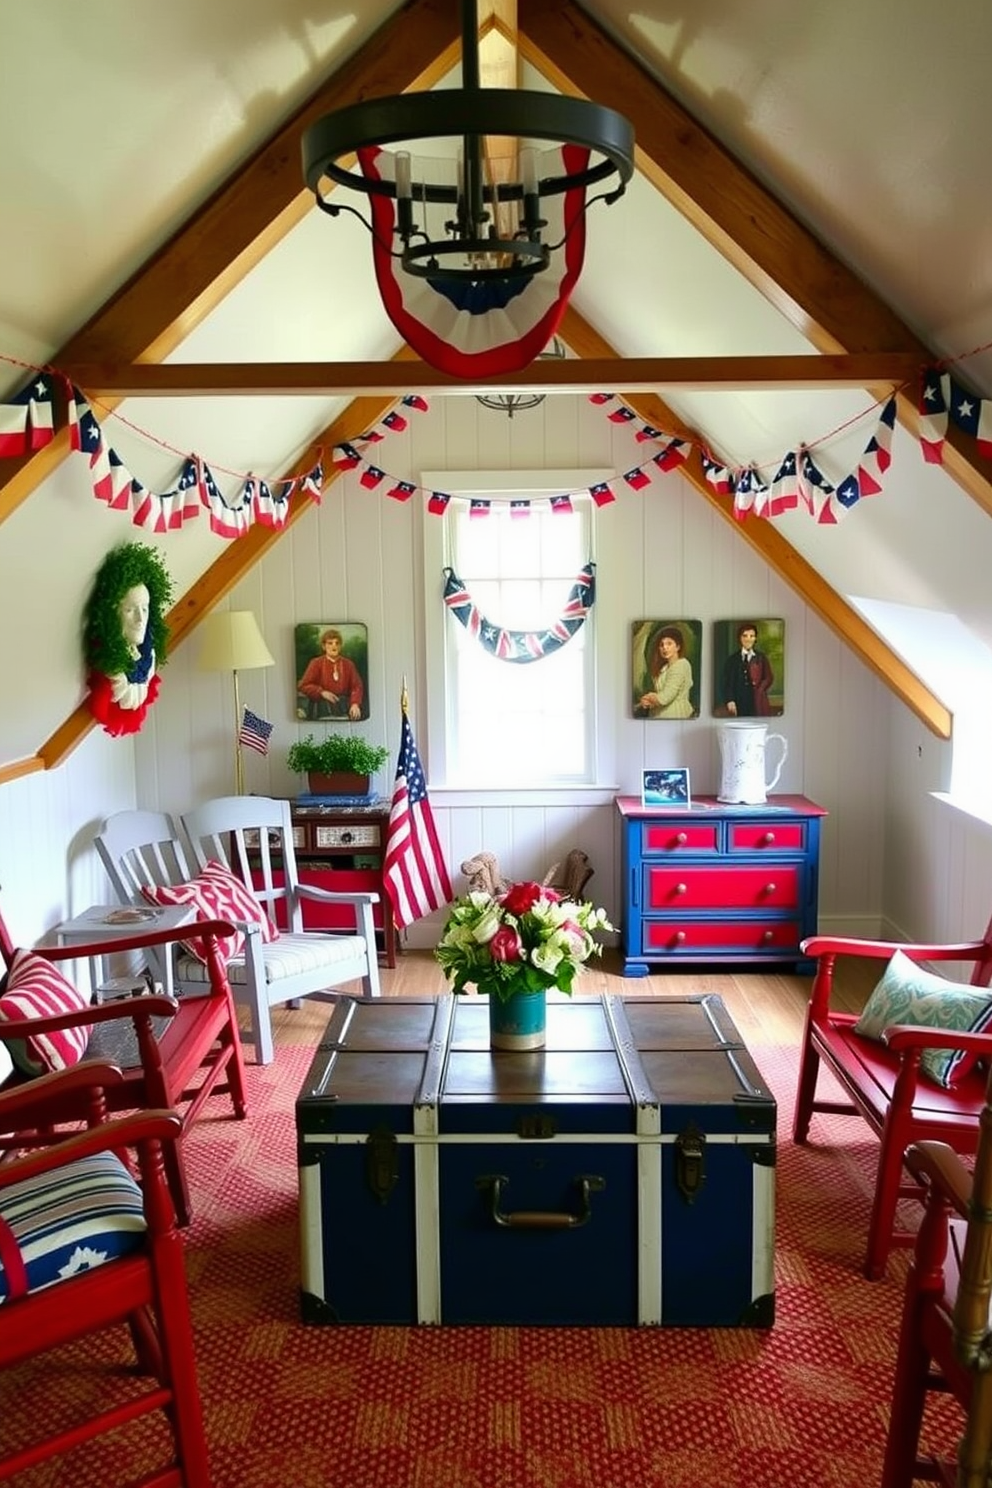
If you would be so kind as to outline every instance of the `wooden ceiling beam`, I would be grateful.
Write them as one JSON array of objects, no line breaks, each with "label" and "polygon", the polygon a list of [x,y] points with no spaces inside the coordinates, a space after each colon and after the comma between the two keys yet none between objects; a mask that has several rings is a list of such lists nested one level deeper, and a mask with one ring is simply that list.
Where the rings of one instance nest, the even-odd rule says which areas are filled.
[{"label": "wooden ceiling beam", "polygon": [[[948,710],[866,622],[790,544],[773,522],[756,518],[738,521],[733,514],[733,497],[720,495],[705,477],[700,460],[700,435],[681,420],[671,407],[655,395],[630,392],[624,388],[623,399],[647,423],[690,441],[694,447],[681,472],[706,500],[760,556],[937,737],[947,740],[951,735],[952,717]],[[578,357],[600,358],[612,354],[610,345],[575,309],[568,308],[559,329],[562,338]]]},{"label": "wooden ceiling beam", "polygon": [[[135,361],[157,362],[173,351],[219,302],[312,207],[314,200],[302,181],[301,136],[308,125],[329,111],[372,97],[431,87],[459,60],[460,32],[457,9],[449,0],[410,0],[313,94],[307,103],[233,174],[50,361],[59,371],[81,363]],[[16,509],[69,451],[64,433],[37,455],[4,461],[0,470],[0,523]]]},{"label": "wooden ceiling beam", "polygon": [[300,396],[425,391],[471,394],[487,390],[594,392],[615,390],[652,391],[663,387],[698,390],[863,388],[884,383],[891,389],[915,378],[920,367],[913,353],[883,353],[643,358],[601,357],[580,360],[538,359],[519,372],[477,380],[459,379],[417,360],[402,368],[383,362],[293,363],[81,364],[64,369],[71,380],[91,397],[107,401],[124,397],[193,397],[255,395]]},{"label": "wooden ceiling beam", "polygon": [[[919,367],[939,360],[889,306],[808,231],[756,178],[704,129],[573,0],[518,0],[519,52],[561,92],[593,99],[624,114],[635,128],[637,166],[676,209],[822,352],[904,351],[916,356]],[[973,439],[952,426],[948,428],[943,467],[988,514],[992,515],[992,462],[980,456]],[[912,388],[899,395],[899,419],[916,437],[920,426]]]}]

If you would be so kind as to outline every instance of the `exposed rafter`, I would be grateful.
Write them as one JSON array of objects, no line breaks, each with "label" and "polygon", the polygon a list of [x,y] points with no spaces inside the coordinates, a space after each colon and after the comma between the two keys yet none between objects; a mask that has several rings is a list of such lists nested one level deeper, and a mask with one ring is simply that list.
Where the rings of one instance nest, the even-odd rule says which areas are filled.
[{"label": "exposed rafter", "polygon": [[914,378],[920,367],[917,358],[911,353],[858,353],[852,354],[641,358],[597,357],[579,360],[540,359],[519,372],[469,383],[415,360],[400,370],[393,364],[377,362],[323,363],[211,363],[113,366],[83,364],[62,370],[89,395],[106,401],[127,396],[199,397],[241,395],[354,395],[388,391],[398,395],[411,390],[472,394],[486,390],[594,392],[608,390],[650,391],[665,387],[700,390],[789,389],[864,387],[870,383],[896,387]]},{"label": "exposed rafter", "polygon": [[[640,395],[624,391],[624,399],[648,423],[691,441],[695,448],[680,472],[760,556],[901,700],[939,738],[951,737],[951,715],[943,704],[863,619],[792,546],[773,523],[756,519],[739,523],[733,516],[733,497],[718,494],[703,473],[698,449],[699,433],[689,428],[667,404],[652,394]],[[611,347],[575,310],[567,310],[561,332],[571,349],[579,356],[600,357],[609,354]]]},{"label": "exposed rafter", "polygon": [[[886,376],[875,361],[861,370],[901,383],[907,358],[918,366],[935,359],[882,301],[840,264],[570,0],[518,0],[520,53],[563,92],[593,97],[632,118],[639,143],[639,165],[659,190],[825,353],[885,353]],[[312,118],[360,98],[431,86],[457,61],[458,19],[449,0],[412,0],[315,94],[52,359],[56,367],[126,369],[137,360],[152,365],[168,355],[309,209],[311,200],[299,177],[299,136]],[[747,522],[735,528],[936,735],[949,737],[951,720],[945,709],[769,522]],[[282,533],[255,527],[225,551],[169,614],[174,644],[180,644]],[[44,451],[0,467],[0,523],[49,474],[68,449],[64,430]],[[948,431],[947,470],[992,514],[992,469],[954,429]],[[0,769],[0,779],[59,764],[93,724],[88,712],[79,708],[32,759]],[[320,435],[325,447],[378,420],[390,404],[381,396],[357,402]],[[618,371],[615,387],[647,421],[678,433],[682,422],[652,393],[635,394]],[[613,351],[572,311],[564,335],[577,355],[611,358]],[[730,521],[730,503],[707,484],[695,459],[685,469],[690,482]],[[504,13],[512,0],[491,0],[490,27],[508,29]],[[915,412],[905,397],[901,414],[915,432]],[[296,520],[310,505],[297,497],[288,520]]]},{"label": "exposed rafter", "polygon": [[[820,350],[830,352],[904,351],[915,355],[919,366],[938,360],[886,304],[816,238],[591,19],[571,0],[519,0],[520,53],[560,91],[589,98],[623,111],[634,125],[638,168],[717,250],[768,298]],[[971,439],[951,427],[945,444],[944,467],[987,513],[992,514],[992,463],[979,455]],[[914,435],[918,432],[918,417],[912,393],[899,397],[899,418]]]}]

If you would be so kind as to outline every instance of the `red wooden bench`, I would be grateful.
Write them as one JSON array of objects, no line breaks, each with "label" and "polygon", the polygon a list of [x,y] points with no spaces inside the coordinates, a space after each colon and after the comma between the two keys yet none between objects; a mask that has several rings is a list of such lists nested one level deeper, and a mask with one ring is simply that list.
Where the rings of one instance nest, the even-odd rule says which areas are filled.
[{"label": "red wooden bench", "polygon": [[[880,976],[884,965],[897,949],[916,962],[974,962],[971,984],[985,988],[992,980],[992,920],[981,941],[950,945],[915,945],[818,936],[805,940],[802,953],[818,961],[804,1026],[793,1133],[794,1142],[806,1144],[814,1112],[859,1115],[881,1141],[864,1270],[869,1280],[882,1277],[891,1247],[912,1245],[916,1234],[894,1229],[899,1198],[923,1198],[919,1184],[905,1182],[902,1161],[909,1145],[926,1140],[943,1141],[960,1154],[975,1153],[979,1135],[979,1117],[984,1104],[988,1061],[992,1061],[992,1034],[971,1034],[906,1025],[886,1029],[881,1042],[867,1039],[852,1031],[859,1015],[830,1008],[836,958],[846,955],[878,959]],[[976,1052],[982,1062],[953,1089],[945,1090],[920,1075],[920,1057],[924,1048],[961,1048]],[[821,1061],[835,1077],[847,1098],[843,1101],[816,1098]]]}]

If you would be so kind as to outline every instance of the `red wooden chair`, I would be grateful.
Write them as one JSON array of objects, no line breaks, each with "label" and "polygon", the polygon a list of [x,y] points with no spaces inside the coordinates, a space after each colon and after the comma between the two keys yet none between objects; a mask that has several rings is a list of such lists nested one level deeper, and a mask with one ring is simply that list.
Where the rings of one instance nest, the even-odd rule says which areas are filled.
[{"label": "red wooden chair", "polygon": [[[941,1140],[961,1154],[974,1153],[978,1140],[978,1118],[985,1100],[985,1078],[977,1066],[952,1090],[920,1079],[920,1058],[924,1048],[958,1048],[974,1052],[982,1062],[992,1059],[992,1034],[971,1034],[911,1026],[887,1028],[881,1043],[854,1033],[857,1016],[830,1007],[836,958],[848,955],[888,961],[897,949],[914,961],[958,961],[974,963],[971,984],[985,988],[992,980],[992,920],[981,941],[947,945],[912,945],[817,936],[803,942],[803,953],[818,960],[804,1027],[793,1132],[795,1142],[805,1144],[814,1112],[859,1115],[881,1141],[864,1270],[870,1280],[882,1276],[891,1247],[913,1245],[914,1233],[895,1230],[898,1199],[922,1197],[918,1183],[903,1180],[903,1159],[909,1144],[926,1140]],[[831,1071],[844,1091],[844,1101],[816,1098],[821,1062]]]},{"label": "red wooden chair", "polygon": [[[164,995],[140,995],[101,1005],[83,1003],[72,1010],[16,1022],[0,1020],[0,1042],[41,1038],[80,1027],[91,1031],[86,1057],[121,1065],[124,1075],[106,1093],[111,1111],[145,1109],[178,1109],[184,1129],[199,1115],[211,1094],[228,1095],[236,1117],[243,1118],[247,1112],[243,1060],[234,1002],[216,939],[233,933],[229,922],[199,922],[169,931],[143,931],[114,941],[114,952],[142,951],[195,935],[204,939],[207,952],[206,982],[203,993],[175,999]],[[189,1197],[179,1142],[170,1142],[165,1149],[165,1160],[180,1223],[189,1223]],[[107,956],[107,943],[74,943],[68,947],[42,946],[32,948],[33,954],[52,964]],[[17,951],[0,914],[0,957],[9,971]],[[47,1123],[60,1121],[57,1099],[46,1098],[44,1114]]]},{"label": "red wooden chair", "polygon": [[[109,1392],[90,1419],[51,1423],[52,1410],[26,1408],[5,1423],[17,1431],[16,1443],[0,1457],[0,1483],[34,1466],[64,1456],[70,1449],[155,1413],[165,1421],[170,1433],[169,1460],[140,1479],[141,1488],[209,1488],[209,1471],[195,1363],[181,1238],[165,1173],[164,1153],[178,1144],[182,1124],[177,1112],[146,1111],[106,1122],[102,1119],[124,1081],[119,1069],[85,1060],[68,1070],[41,1077],[34,1083],[0,1091],[0,1130],[15,1134],[22,1119],[32,1122],[50,1100],[53,1121],[73,1112],[87,1127],[0,1164],[0,1371],[117,1324],[128,1324],[141,1373],[151,1376],[146,1386]],[[133,1172],[120,1158],[123,1151],[134,1151]],[[57,1388],[68,1366],[61,1358],[57,1364]]]},{"label": "red wooden chair", "polygon": [[[906,1164],[926,1190],[925,1208],[906,1287],[881,1488],[907,1488],[918,1479],[940,1482],[950,1488],[987,1488],[992,1457],[992,1374],[989,1370],[988,1311],[992,1282],[992,1214],[988,1206],[992,1190],[992,1149],[978,1155],[974,1181],[953,1149],[942,1143],[926,1142],[910,1147]],[[952,1393],[968,1415],[956,1464],[920,1453],[920,1436],[928,1392]],[[988,1149],[990,1132],[981,1139]]]}]

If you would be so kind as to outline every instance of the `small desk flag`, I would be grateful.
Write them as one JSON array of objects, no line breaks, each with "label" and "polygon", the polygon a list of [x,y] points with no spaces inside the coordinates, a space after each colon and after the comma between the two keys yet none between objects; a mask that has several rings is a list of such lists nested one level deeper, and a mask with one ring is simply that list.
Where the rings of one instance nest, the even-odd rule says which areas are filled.
[{"label": "small desk flag", "polygon": [[266,756],[269,748],[269,739],[273,729],[273,724],[268,722],[255,713],[246,706],[239,735],[239,744],[253,749]]}]

